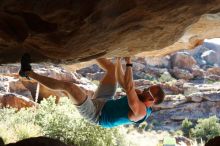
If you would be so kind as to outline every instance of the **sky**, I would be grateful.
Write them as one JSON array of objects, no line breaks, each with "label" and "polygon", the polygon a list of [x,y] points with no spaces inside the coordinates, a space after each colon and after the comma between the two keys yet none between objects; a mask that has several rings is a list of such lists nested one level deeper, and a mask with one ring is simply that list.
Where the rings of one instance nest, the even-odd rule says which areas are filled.
[{"label": "sky", "polygon": [[214,38],[212,39],[205,39],[205,43],[206,42],[212,43],[220,45],[220,38]]}]

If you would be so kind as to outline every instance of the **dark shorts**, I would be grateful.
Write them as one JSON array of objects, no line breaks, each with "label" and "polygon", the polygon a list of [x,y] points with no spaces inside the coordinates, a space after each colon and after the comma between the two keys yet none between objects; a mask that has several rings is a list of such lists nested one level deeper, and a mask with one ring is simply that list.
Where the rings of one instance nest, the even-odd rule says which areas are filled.
[{"label": "dark shorts", "polygon": [[80,106],[76,106],[79,112],[84,118],[93,123],[98,124],[100,113],[104,105],[108,99],[112,99],[114,96],[117,88],[117,84],[113,85],[100,84],[92,98],[87,97],[87,98]]}]

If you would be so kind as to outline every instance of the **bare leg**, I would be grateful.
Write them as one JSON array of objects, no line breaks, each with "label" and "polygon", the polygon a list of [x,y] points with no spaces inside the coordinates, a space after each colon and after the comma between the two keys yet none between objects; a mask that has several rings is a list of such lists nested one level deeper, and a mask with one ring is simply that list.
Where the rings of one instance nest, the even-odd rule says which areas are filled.
[{"label": "bare leg", "polygon": [[106,71],[106,73],[102,80],[99,82],[102,84],[108,84],[115,85],[117,81],[116,82],[115,71],[115,66],[112,62],[105,58],[101,58],[97,59],[97,61],[98,62],[100,67]]},{"label": "bare leg", "polygon": [[84,91],[75,84],[74,83],[66,82],[59,80],[58,80],[44,76],[38,74],[32,71],[28,71],[30,72],[27,72],[28,76],[33,79],[39,82],[43,85],[53,90],[56,90],[63,91],[68,94],[69,98],[72,100],[75,105],[80,105],[85,101],[87,97]]}]

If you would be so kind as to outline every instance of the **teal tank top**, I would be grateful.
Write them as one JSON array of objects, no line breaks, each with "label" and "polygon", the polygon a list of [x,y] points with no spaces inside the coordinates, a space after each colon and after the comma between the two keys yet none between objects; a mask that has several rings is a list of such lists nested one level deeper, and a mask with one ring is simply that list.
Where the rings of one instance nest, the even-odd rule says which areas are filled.
[{"label": "teal tank top", "polygon": [[142,119],[139,121],[135,122],[131,121],[128,117],[128,112],[131,110],[128,104],[127,96],[125,96],[121,98],[116,100],[108,100],[105,104],[101,111],[101,114],[99,118],[99,125],[106,128],[110,128],[121,125],[131,124],[136,123],[140,123],[144,121],[149,117],[152,112],[152,108],[146,108],[146,116]]}]

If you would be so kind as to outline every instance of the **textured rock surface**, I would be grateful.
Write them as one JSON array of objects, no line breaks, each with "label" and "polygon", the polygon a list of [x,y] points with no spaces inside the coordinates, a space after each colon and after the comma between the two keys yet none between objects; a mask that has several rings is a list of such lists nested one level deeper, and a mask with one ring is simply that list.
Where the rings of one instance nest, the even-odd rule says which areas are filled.
[{"label": "textured rock surface", "polygon": [[176,54],[172,55],[170,59],[171,59],[171,68],[173,68],[177,67],[183,69],[190,70],[196,65],[196,61],[189,53],[185,52],[177,52],[179,53],[174,53]]},{"label": "textured rock surface", "polygon": [[13,94],[6,94],[1,97],[0,98],[0,107],[11,107],[19,109],[26,107],[31,107],[36,105],[36,103],[35,103],[26,97],[21,95]]},{"label": "textured rock surface", "polygon": [[46,61],[50,62],[67,64],[71,63],[84,61],[96,58],[102,56],[125,56],[147,51],[141,55],[161,55],[172,52],[176,50],[191,48],[201,43],[204,38],[218,37],[220,33],[220,16],[218,12],[220,11],[220,0],[211,1],[199,0],[194,1],[184,0],[179,1],[173,0],[108,0],[73,0],[40,0],[36,1],[32,0],[2,0],[0,4],[0,63],[5,63],[16,62],[24,52],[31,52],[34,62]]}]

